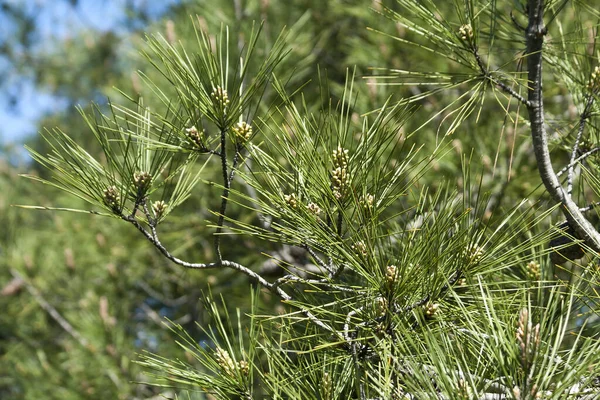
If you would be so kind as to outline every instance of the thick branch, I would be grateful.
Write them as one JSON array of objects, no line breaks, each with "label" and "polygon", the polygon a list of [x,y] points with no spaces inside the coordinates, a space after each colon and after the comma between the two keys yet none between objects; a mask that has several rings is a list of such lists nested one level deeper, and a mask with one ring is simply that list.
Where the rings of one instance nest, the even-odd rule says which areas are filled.
[{"label": "thick branch", "polygon": [[528,110],[534,151],[541,179],[553,200],[561,204],[561,209],[569,223],[573,228],[580,239],[584,240],[586,244],[596,251],[600,251],[600,235],[578,209],[579,208],[567,194],[562,187],[552,166],[548,145],[547,134],[544,123],[544,110],[542,93],[542,48],[546,30],[543,21],[544,0],[528,0],[529,14],[529,23],[526,34],[527,49],[526,49],[528,72]]}]

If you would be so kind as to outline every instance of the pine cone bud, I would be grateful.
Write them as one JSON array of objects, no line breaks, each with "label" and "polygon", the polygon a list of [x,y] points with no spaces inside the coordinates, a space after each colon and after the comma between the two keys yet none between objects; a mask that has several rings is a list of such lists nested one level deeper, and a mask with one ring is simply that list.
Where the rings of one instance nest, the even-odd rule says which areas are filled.
[{"label": "pine cone bud", "polygon": [[439,304],[435,303],[428,302],[425,306],[424,310],[426,318],[432,318],[439,309]]},{"label": "pine cone bud", "polygon": [[292,193],[288,195],[284,195],[284,199],[290,208],[296,208],[298,204],[297,198],[295,194],[296,193]]},{"label": "pine cone bud", "polygon": [[242,374],[242,375],[247,376],[249,375],[249,366],[248,362],[244,361],[245,360],[240,360],[238,364],[239,365],[239,369]]},{"label": "pine cone bud", "polygon": [[161,218],[159,217],[163,216],[167,209],[168,205],[168,204],[161,200],[162,201],[155,201],[152,205],[152,209],[154,213],[156,218]]},{"label": "pine cone bud", "polygon": [[365,256],[367,255],[367,247],[363,240],[361,240],[352,245],[352,249],[360,255]]},{"label": "pine cone bud", "polygon": [[113,185],[114,186],[110,186],[103,191],[103,199],[105,204],[114,210],[118,210],[120,205],[120,201],[121,199],[117,188]]},{"label": "pine cone bud", "polygon": [[241,142],[245,142],[249,140],[252,135],[252,126],[248,124],[245,122],[239,122],[233,129],[234,132],[238,138]]},{"label": "pine cone bud", "polygon": [[398,277],[398,270],[396,266],[394,265],[388,265],[386,269],[386,280],[388,284],[388,285],[392,285],[397,281]]},{"label": "pine cone bud", "polygon": [[315,203],[312,202],[307,205],[307,207],[308,211],[316,216],[318,216],[321,212],[321,208]]},{"label": "pine cone bud", "polygon": [[473,30],[471,25],[469,24],[463,24],[459,29],[459,35],[462,40],[467,42],[471,42],[474,36]]},{"label": "pine cone bud", "polygon": [[217,104],[223,108],[227,107],[229,104],[229,100],[227,90],[222,88],[221,86],[217,86],[213,91],[211,95],[216,102],[217,102]]},{"label": "pine cone bud", "polygon": [[587,86],[590,91],[597,91],[600,87],[600,67],[596,66],[591,74],[589,81]]},{"label": "pine cone bud", "polygon": [[146,190],[151,183],[152,179],[152,177],[148,172],[142,171],[136,171],[138,172],[134,172],[133,177],[135,187],[140,191],[142,191]]},{"label": "pine cone bud", "polygon": [[365,209],[367,211],[371,211],[373,208],[374,200],[374,196],[368,193],[362,197],[360,201],[361,204],[364,210]]},{"label": "pine cone bud", "polygon": [[236,366],[234,362],[228,352],[221,348],[217,347],[215,354],[217,362],[228,376],[235,377],[236,373]]},{"label": "pine cone bud", "polygon": [[540,265],[536,262],[534,261],[530,261],[527,265],[527,277],[531,280],[539,280],[541,275],[540,269]]},{"label": "pine cone bud", "polygon": [[329,373],[325,372],[322,379],[321,384],[321,388],[322,398],[325,400],[329,400],[333,398],[333,388],[332,379]]},{"label": "pine cone bud", "polygon": [[194,147],[199,149],[203,149],[205,148],[204,141],[204,131],[198,131],[196,127],[194,126],[189,127],[191,128],[187,128],[185,129],[186,133],[186,136],[188,140],[193,146]]},{"label": "pine cone bud", "polygon": [[[581,258],[586,254],[582,246],[578,243],[574,243],[573,239],[576,235],[575,230],[565,221],[558,226],[558,229],[562,230],[565,234],[554,239],[549,242],[549,248],[554,251],[550,254],[551,263],[561,265],[567,262]],[[558,247],[562,247],[559,250]]]}]

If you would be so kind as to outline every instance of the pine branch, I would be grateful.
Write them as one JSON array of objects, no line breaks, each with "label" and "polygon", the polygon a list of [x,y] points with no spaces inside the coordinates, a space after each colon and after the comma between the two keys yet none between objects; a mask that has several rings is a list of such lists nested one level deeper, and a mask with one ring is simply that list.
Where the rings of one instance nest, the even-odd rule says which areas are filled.
[{"label": "pine branch", "polygon": [[544,37],[547,31],[543,20],[544,0],[528,0],[528,7],[529,11],[526,38],[527,47],[526,51],[528,71],[528,109],[533,145],[541,179],[553,200],[562,205],[561,209],[569,223],[575,230],[580,239],[584,240],[595,251],[600,252],[600,235],[579,210],[579,208],[561,186],[552,165],[548,145],[548,139],[544,121],[544,106],[542,84],[542,70]]}]

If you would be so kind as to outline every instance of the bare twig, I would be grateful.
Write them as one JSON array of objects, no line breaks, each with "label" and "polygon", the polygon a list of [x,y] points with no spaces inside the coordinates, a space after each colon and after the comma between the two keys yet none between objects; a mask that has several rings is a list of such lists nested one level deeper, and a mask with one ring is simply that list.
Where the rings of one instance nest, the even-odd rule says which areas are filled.
[{"label": "bare twig", "polygon": [[569,170],[571,168],[575,166],[576,164],[599,151],[600,151],[600,147],[596,147],[586,152],[577,158],[573,160],[566,166],[564,168],[557,172],[557,177],[559,177]]},{"label": "bare twig", "polygon": [[589,116],[590,111],[594,101],[594,95],[589,95],[589,96],[584,109],[580,117],[578,130],[575,142],[573,146],[569,164],[568,167],[567,192],[567,195],[571,196],[572,190],[573,176],[575,161],[576,156],[579,148],[579,144],[585,128],[586,122]]},{"label": "bare twig", "polygon": [[221,203],[217,225],[217,229],[214,236],[214,244],[215,254],[218,260],[222,260],[222,257],[220,245],[220,234],[221,234],[225,216],[231,184],[229,177],[226,146],[227,133],[226,133],[225,129],[221,129],[220,136],[221,143],[220,148],[221,157],[220,155],[223,183],[224,186],[221,198]]},{"label": "bare twig", "polygon": [[496,85],[505,92],[511,96],[515,98],[524,105],[529,106],[529,101],[520,94],[513,89],[502,81],[494,77],[484,64],[477,47],[473,46],[472,50],[478,66],[481,72],[483,77],[491,82]]}]

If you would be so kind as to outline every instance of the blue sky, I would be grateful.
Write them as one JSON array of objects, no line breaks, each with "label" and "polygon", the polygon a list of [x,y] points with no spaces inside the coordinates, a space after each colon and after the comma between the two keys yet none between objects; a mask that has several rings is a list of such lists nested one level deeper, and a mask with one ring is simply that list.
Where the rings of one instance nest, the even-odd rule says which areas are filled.
[{"label": "blue sky", "polygon": [[[11,7],[34,17],[35,24],[33,33],[35,40],[29,51],[51,48],[67,38],[76,39],[79,31],[92,29],[100,32],[111,31],[123,35],[127,33],[125,8],[126,4],[133,4],[136,9],[145,10],[152,19],[160,17],[172,5],[180,2],[180,0],[0,0],[0,45],[13,39],[16,32],[16,26],[6,12],[4,6]],[[62,110],[69,103],[36,86],[33,77],[17,73],[4,55],[0,53],[0,75],[4,81],[0,83],[0,144],[18,143],[28,136],[36,133],[37,127],[36,122],[42,115]],[[21,47],[14,47],[18,54],[26,50]]]}]

